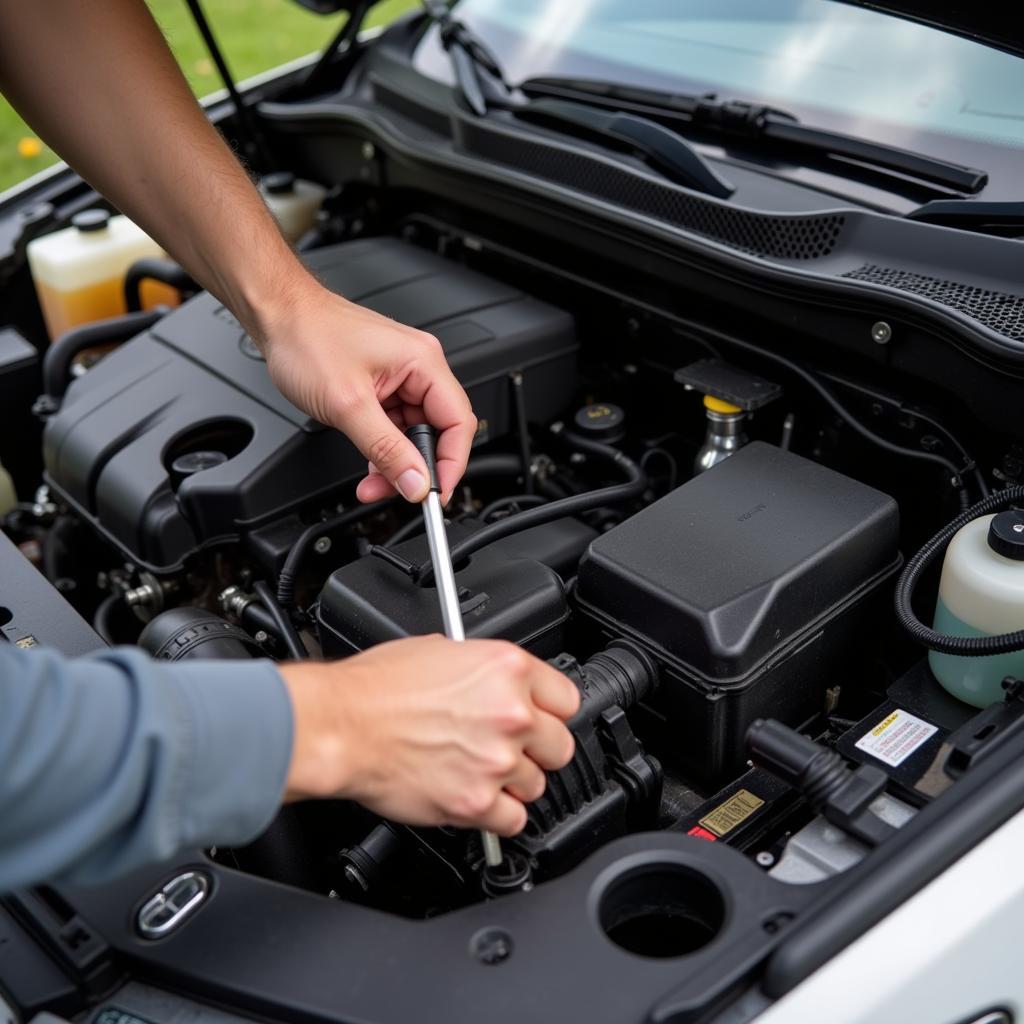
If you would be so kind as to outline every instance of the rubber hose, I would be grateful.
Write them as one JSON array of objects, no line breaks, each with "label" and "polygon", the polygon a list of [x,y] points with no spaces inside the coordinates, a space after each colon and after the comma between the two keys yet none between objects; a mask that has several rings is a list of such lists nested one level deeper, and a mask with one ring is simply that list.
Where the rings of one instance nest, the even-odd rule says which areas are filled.
[{"label": "rubber hose", "polygon": [[194,294],[198,289],[198,285],[180,265],[172,260],[154,257],[145,257],[135,261],[127,270],[123,286],[126,308],[130,313],[142,310],[141,297],[141,285],[144,280],[153,280],[177,289],[183,296]]},{"label": "rubber hose", "polygon": [[525,494],[508,496],[497,499],[482,509],[478,517],[482,522],[486,522],[491,515],[511,505],[518,505],[522,508],[539,506],[546,503],[549,499],[541,495],[529,493]]},{"label": "rubber hose", "polygon": [[66,391],[69,381],[71,363],[78,354],[88,348],[105,344],[124,342],[146,330],[158,321],[168,311],[168,307],[159,307],[154,310],[130,313],[81,325],[63,333],[50,345],[44,356],[42,370],[44,393],[52,399],[60,399]]},{"label": "rubber hose", "polygon": [[1009,633],[979,637],[951,636],[935,632],[918,619],[912,608],[913,593],[922,575],[945,550],[955,534],[968,523],[981,516],[1000,511],[1024,501],[1024,486],[1016,486],[986,497],[960,515],[929,540],[906,565],[898,580],[895,593],[895,610],[899,622],[912,638],[930,650],[949,655],[978,657],[1010,653],[1024,650],[1024,629]]},{"label": "rubber hose", "polygon": [[304,646],[287,614],[278,603],[268,584],[263,581],[259,581],[254,584],[253,590],[257,597],[274,620],[277,635],[292,658],[298,660],[308,658],[308,652]]},{"label": "rubber hose", "polygon": [[[573,516],[610,504],[616,504],[638,497],[648,486],[647,477],[640,466],[618,449],[566,432],[561,436],[574,448],[614,463],[626,477],[626,482],[552,501],[536,508],[525,510],[490,524],[455,545],[451,550],[452,561],[456,564],[482,548],[505,537],[564,517]],[[429,559],[417,568],[416,577],[421,586],[429,583],[434,573]]]}]

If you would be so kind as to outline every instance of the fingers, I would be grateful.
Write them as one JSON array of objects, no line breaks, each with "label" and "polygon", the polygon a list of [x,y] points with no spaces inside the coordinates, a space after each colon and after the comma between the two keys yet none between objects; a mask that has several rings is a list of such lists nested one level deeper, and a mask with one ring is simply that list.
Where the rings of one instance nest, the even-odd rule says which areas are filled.
[{"label": "fingers", "polygon": [[466,416],[453,426],[443,429],[439,436],[437,446],[437,460],[438,478],[440,483],[442,502],[447,504],[466,469],[472,444],[477,428],[477,421],[466,401]]},{"label": "fingers", "polygon": [[537,707],[564,721],[572,717],[579,709],[581,697],[578,689],[569,678],[546,663],[537,661],[531,680],[531,696]]},{"label": "fingers", "polygon": [[517,766],[504,787],[508,793],[524,803],[529,803],[538,799],[544,792],[546,785],[546,778],[544,773],[535,761],[527,757],[521,757]]},{"label": "fingers", "polygon": [[358,499],[365,502],[388,496],[388,488],[393,488],[410,502],[419,502],[425,498],[429,487],[426,467],[420,454],[382,407],[375,395],[367,394],[350,403],[339,415],[337,424],[375,467],[379,480],[372,474],[362,481],[357,490]]},{"label": "fingers", "polygon": [[405,404],[422,409],[422,419],[438,430],[437,461],[443,501],[447,502],[465,471],[472,443],[476,433],[477,422],[467,395],[451,371],[436,340],[432,341],[421,362],[409,375],[398,391]]},{"label": "fingers", "polygon": [[500,792],[491,806],[475,821],[471,823],[473,827],[496,833],[500,836],[509,838],[521,832],[527,823],[527,812],[523,803],[508,793]]},{"label": "fingers", "polygon": [[544,770],[557,770],[563,768],[572,758],[574,751],[574,740],[571,733],[560,719],[543,711],[537,711],[531,732],[524,745],[524,753]]}]

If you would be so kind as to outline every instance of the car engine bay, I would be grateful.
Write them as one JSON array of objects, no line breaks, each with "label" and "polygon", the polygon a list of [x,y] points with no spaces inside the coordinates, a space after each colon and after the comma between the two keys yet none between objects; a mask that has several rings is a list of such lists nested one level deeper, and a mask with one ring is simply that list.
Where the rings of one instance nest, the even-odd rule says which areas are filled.
[{"label": "car engine bay", "polygon": [[[712,243],[698,239],[695,262],[675,262],[663,246],[575,221],[548,222],[525,200],[476,196],[447,169],[421,173],[358,115],[326,154],[315,140],[292,153],[297,172],[336,186],[300,250],[321,281],[347,298],[436,335],[480,422],[468,470],[445,512],[467,636],[505,638],[548,660],[581,689],[572,762],[549,777],[523,834],[505,842],[501,869],[487,868],[477,833],[402,826],[343,801],[289,805],[251,846],[203,851],[97,892],[62,887],[47,910],[32,893],[16,896],[19,920],[56,933],[78,915],[145,976],[176,979],[273,1019],[306,998],[308,1019],[396,1021],[460,980],[449,1020],[468,1019],[492,989],[499,964],[510,996],[492,1019],[549,1019],[534,989],[542,985],[563,1019],[697,1021],[742,1002],[750,1012],[786,991],[969,845],[972,814],[1010,814],[1024,714],[1024,686],[1008,672],[1004,698],[981,709],[956,699],[937,683],[924,648],[906,628],[913,591],[942,529],[1023,501],[1024,457],[1019,406],[1021,359],[986,349],[961,325],[888,294],[851,293],[822,278],[801,289],[774,266],[759,281],[715,269]],[[199,291],[177,308],[135,313],[117,343],[98,351],[92,334],[44,353],[34,419],[39,452],[2,455],[33,495],[5,516],[2,564],[34,562],[49,583],[27,581],[2,627],[5,639],[28,647],[61,633],[75,648],[130,644],[158,659],[342,658],[394,638],[442,631],[420,510],[394,499],[361,506],[353,491],[366,463],[343,436],[310,419],[275,391],[258,348],[214,296]],[[184,928],[192,942],[139,934],[139,900],[169,881],[198,873],[218,896]],[[272,968],[259,986],[260,944],[287,932],[310,959],[275,991]],[[365,984],[332,979],[321,958],[331,946]],[[930,622],[938,581],[927,578],[913,606]],[[402,964],[402,990],[388,991],[386,959]]]}]

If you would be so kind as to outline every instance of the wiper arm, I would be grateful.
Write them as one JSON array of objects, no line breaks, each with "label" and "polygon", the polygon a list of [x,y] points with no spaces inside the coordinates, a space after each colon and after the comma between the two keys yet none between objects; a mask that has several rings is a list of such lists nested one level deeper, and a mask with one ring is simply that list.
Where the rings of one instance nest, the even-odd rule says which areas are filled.
[{"label": "wiper arm", "polygon": [[526,96],[550,96],[676,119],[681,123],[706,132],[734,137],[754,142],[779,142],[889,170],[958,191],[976,194],[988,183],[988,172],[881,143],[802,124],[794,115],[773,107],[736,100],[721,100],[712,94],[696,95],[626,86],[606,82],[568,78],[539,78],[526,81],[519,87]]},{"label": "wiper arm", "polygon": [[677,183],[720,198],[729,198],[736,188],[716,172],[710,164],[684,139],[673,131],[654,121],[633,115],[606,111],[585,104],[556,100],[536,100],[516,110],[517,117],[575,131],[605,143],[635,152],[666,176]]},{"label": "wiper arm", "polygon": [[472,112],[478,116],[485,116],[491,106],[508,107],[513,90],[507,83],[498,60],[485,44],[461,21],[453,16],[443,0],[422,0],[422,4],[429,18],[437,24],[442,45],[449,55],[459,92]]}]

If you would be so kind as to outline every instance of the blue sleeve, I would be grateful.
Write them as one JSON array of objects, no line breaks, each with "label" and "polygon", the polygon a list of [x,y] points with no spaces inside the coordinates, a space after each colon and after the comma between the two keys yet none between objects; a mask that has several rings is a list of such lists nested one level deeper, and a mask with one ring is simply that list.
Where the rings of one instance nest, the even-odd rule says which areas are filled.
[{"label": "blue sleeve", "polygon": [[242,844],[258,836],[272,820],[282,796],[291,754],[293,723],[291,705],[283,680],[270,662],[191,661],[171,664],[153,661],[128,648],[71,660],[44,649],[22,650],[0,642],[0,892],[47,879],[94,884],[189,847]]}]

